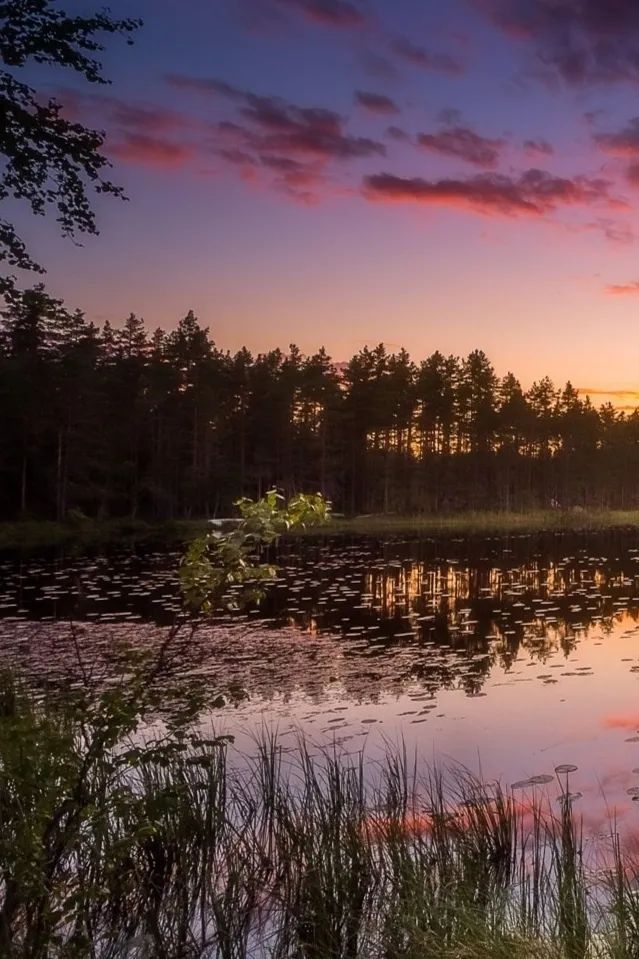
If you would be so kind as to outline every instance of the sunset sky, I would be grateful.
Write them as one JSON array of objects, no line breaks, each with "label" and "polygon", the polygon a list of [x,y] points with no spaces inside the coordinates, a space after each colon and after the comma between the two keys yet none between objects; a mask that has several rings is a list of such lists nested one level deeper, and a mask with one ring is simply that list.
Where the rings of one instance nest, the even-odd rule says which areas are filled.
[{"label": "sunset sky", "polygon": [[635,0],[110,0],[113,15],[139,15],[145,22],[132,47],[110,38],[105,63],[112,87],[69,86],[69,78],[49,72],[46,81],[74,116],[108,131],[114,178],[129,194],[128,204],[106,199],[98,204],[101,236],[85,240],[82,249],[57,237],[55,222],[23,220],[22,230],[35,255],[48,266],[48,288],[96,320],[119,323],[131,310],[168,329],[192,307],[222,348],[262,350],[295,342],[307,353],[323,344],[338,361],[367,344],[405,345],[417,360],[436,349],[459,354],[483,347],[500,374],[513,370],[526,386],[545,373],[593,392],[598,402],[606,391],[629,390],[615,402],[634,406],[639,380],[639,3]]}]

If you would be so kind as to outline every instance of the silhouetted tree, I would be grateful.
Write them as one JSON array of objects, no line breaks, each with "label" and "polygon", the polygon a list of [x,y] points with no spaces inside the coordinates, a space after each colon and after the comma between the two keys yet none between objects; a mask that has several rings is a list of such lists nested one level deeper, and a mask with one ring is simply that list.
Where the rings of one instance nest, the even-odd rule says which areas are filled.
[{"label": "silhouetted tree", "polygon": [[639,506],[639,413],[627,414],[608,405],[597,409],[569,383],[560,390],[545,376],[525,392],[512,372],[499,380],[485,354],[477,349],[463,359],[434,352],[417,367],[405,350],[390,354],[384,345],[362,349],[345,364],[336,366],[324,350],[307,357],[295,345],[254,356],[246,348],[233,355],[221,351],[191,311],[169,332],[150,332],[143,320],[132,314],[119,325],[98,329],[79,312],[71,312],[39,286],[22,294],[9,290],[0,326],[0,509],[3,517],[30,516],[64,519],[73,512],[98,517],[118,516],[164,518],[225,513],[239,495],[259,495],[274,485],[290,493],[315,488],[330,496],[337,509],[347,511],[427,511],[466,508],[522,509],[537,506]]},{"label": "silhouetted tree", "polygon": [[[89,200],[89,190],[121,196],[121,190],[103,175],[110,164],[101,151],[104,135],[64,116],[61,102],[20,79],[22,69],[33,65],[57,67],[80,75],[89,83],[106,83],[100,63],[95,55],[104,49],[98,37],[103,34],[130,34],[140,23],[130,18],[117,20],[103,12],[88,16],[68,15],[51,0],[8,0],[0,3],[0,153],[2,159],[0,179],[0,202],[9,199],[26,203],[32,213],[42,216],[52,206],[63,235],[73,237],[79,233],[97,233],[96,222]],[[0,263],[9,267],[42,272],[42,267],[34,261],[12,223],[0,218]],[[4,274],[0,279],[0,293],[13,286],[14,278]]]}]

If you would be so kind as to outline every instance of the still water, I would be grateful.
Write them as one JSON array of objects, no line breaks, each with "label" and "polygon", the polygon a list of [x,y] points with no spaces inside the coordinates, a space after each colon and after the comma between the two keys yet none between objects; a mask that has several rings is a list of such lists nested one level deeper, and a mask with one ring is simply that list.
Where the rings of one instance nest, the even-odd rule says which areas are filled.
[{"label": "still water", "polygon": [[[590,834],[608,830],[612,812],[623,829],[639,826],[639,570],[639,535],[621,531],[609,536],[542,535],[465,541],[331,539],[293,542],[278,551],[279,576],[259,610],[222,618],[183,635],[176,668],[216,690],[241,689],[248,697],[212,716],[216,730],[235,734],[237,750],[246,750],[262,729],[277,730],[282,744],[293,743],[300,732],[319,745],[336,742],[347,751],[365,750],[372,762],[388,747],[400,744],[423,762],[459,763],[484,776],[527,791],[530,777],[553,777],[556,766],[575,765],[569,785]],[[168,548],[75,556],[3,557],[0,561],[0,663],[19,667],[37,681],[74,683],[81,669],[108,673],[123,642],[148,647],[160,641],[180,610],[177,570],[180,554]],[[547,788],[552,801],[560,788],[552,778]]]}]

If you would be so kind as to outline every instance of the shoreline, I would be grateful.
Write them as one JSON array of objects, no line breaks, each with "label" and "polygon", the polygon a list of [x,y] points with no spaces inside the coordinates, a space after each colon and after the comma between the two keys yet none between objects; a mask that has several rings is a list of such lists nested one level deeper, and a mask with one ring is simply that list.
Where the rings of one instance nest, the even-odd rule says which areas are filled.
[{"label": "shoreline", "polygon": [[[639,530],[639,510],[587,510],[532,510],[524,512],[462,512],[454,514],[432,514],[414,515],[374,514],[351,517],[336,516],[328,526],[311,528],[290,534],[295,538],[311,538],[342,535],[383,537],[401,535],[436,538],[448,536],[502,536],[542,533],[599,533],[617,529]],[[206,531],[208,524],[206,519],[155,522],[140,520],[120,519],[101,522],[88,520],[84,523],[67,524],[37,520],[0,522],[0,550],[30,550],[64,546],[79,548],[102,545],[143,542],[166,542],[185,543]]]}]

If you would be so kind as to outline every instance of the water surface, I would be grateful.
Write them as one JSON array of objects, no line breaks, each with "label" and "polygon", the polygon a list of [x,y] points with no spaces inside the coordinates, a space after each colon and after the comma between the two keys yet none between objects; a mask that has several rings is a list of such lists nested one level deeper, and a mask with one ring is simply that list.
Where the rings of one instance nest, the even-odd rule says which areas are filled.
[{"label": "water surface", "polygon": [[[496,539],[433,541],[316,540],[288,543],[278,553],[279,576],[262,607],[244,615],[228,616],[180,636],[179,668],[214,689],[241,688],[249,698],[214,715],[216,730],[233,732],[239,750],[263,727],[277,728],[283,744],[292,743],[300,731],[318,744],[337,742],[349,752],[365,748],[371,762],[390,744],[400,743],[424,761],[451,761],[511,784],[550,774],[565,763],[579,767],[569,780],[589,831],[607,830],[611,808],[629,829],[637,821],[639,786],[639,536],[621,531],[611,536],[539,535]],[[108,669],[121,643],[157,644],[180,611],[176,551],[114,551],[88,556],[5,556],[0,563],[0,657],[36,678],[69,683],[78,679],[78,656],[90,670]],[[560,791],[554,780],[549,786],[551,798]]]}]

